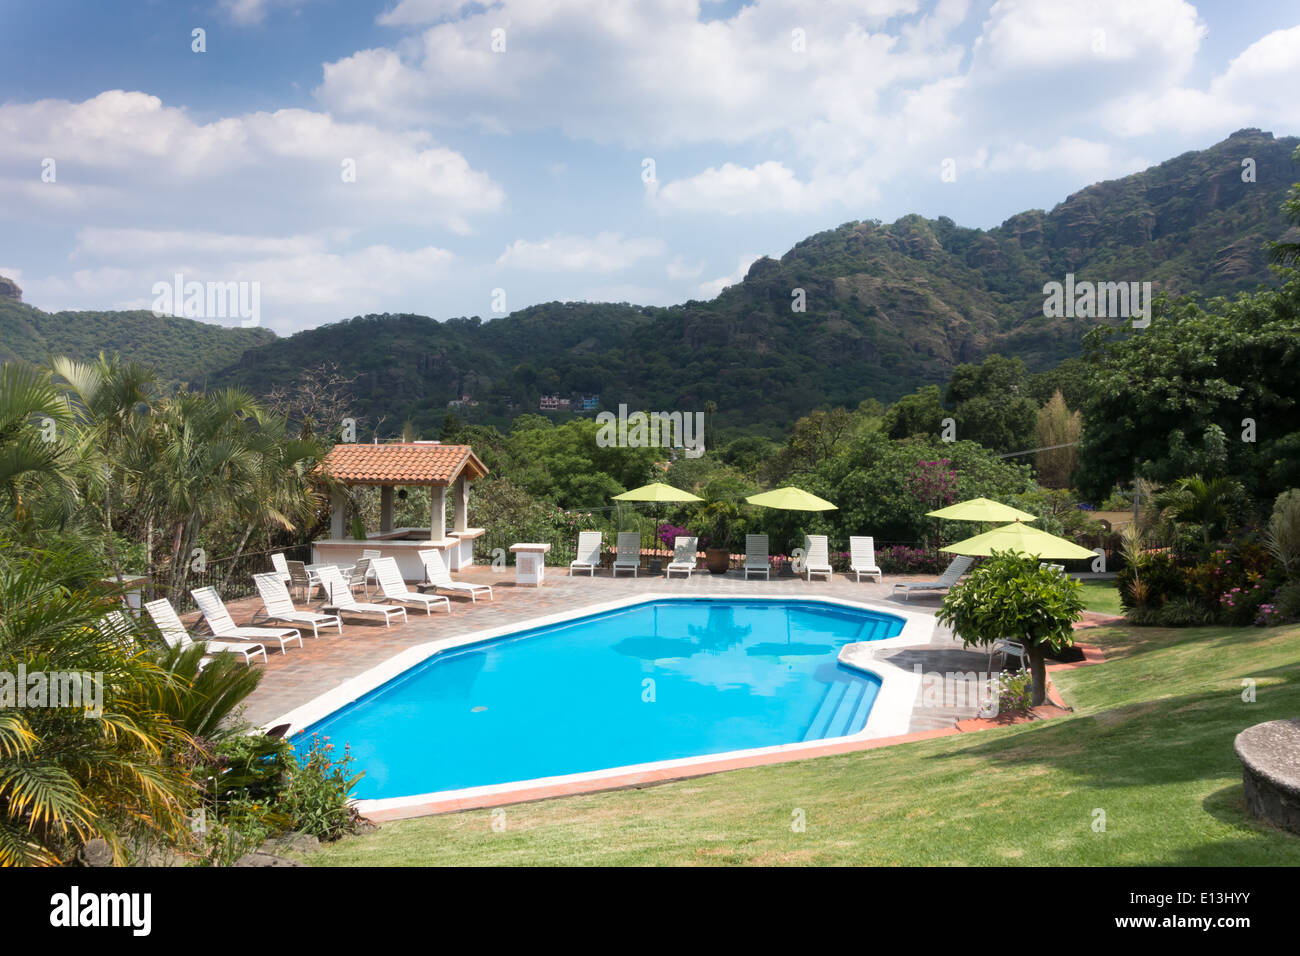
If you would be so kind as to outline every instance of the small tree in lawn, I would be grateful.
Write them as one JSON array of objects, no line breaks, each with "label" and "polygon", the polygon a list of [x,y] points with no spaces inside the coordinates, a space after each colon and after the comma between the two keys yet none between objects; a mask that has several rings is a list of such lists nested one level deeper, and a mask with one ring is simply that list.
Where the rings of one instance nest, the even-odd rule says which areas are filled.
[{"label": "small tree in lawn", "polygon": [[936,618],[942,623],[951,626],[966,646],[986,646],[1000,639],[1017,641],[1025,646],[1030,662],[1033,690],[1032,705],[1041,705],[1045,698],[1045,656],[1048,648],[1057,651],[1073,645],[1073,626],[1084,610],[1081,584],[1049,567],[1040,567],[1037,559],[1014,552],[995,552],[972,571],[965,582],[951,589],[944,599]]}]

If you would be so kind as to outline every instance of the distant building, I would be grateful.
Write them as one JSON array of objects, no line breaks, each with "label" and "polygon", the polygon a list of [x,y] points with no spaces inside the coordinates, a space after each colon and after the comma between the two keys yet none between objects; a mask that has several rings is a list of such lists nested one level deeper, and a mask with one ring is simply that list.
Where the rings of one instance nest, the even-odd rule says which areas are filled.
[{"label": "distant building", "polygon": [[467,394],[462,394],[459,399],[453,400],[448,402],[448,407],[471,407],[476,406],[480,403]]},{"label": "distant building", "polygon": [[539,401],[539,409],[542,411],[558,411],[560,407],[560,399],[558,395],[541,395]]},{"label": "distant building", "polygon": [[589,395],[580,397],[580,407],[582,411],[594,411],[598,409],[600,403],[600,399],[599,395]]}]

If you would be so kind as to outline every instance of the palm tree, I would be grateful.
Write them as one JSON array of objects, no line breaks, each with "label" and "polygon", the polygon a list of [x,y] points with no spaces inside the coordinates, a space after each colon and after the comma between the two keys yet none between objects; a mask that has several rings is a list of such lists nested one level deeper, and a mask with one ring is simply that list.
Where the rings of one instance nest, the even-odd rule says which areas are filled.
[{"label": "palm tree", "polygon": [[1177,480],[1157,497],[1162,517],[1173,522],[1199,525],[1204,547],[1208,551],[1213,532],[1223,530],[1237,514],[1244,496],[1244,489],[1238,481],[1223,476],[1206,481],[1199,474]]},{"label": "palm tree", "polygon": [[122,570],[115,542],[113,519],[116,489],[121,491],[120,498],[125,501],[130,487],[139,475],[136,451],[144,440],[156,394],[157,378],[152,370],[138,363],[122,363],[116,356],[111,361],[101,352],[96,362],[85,364],[62,356],[52,359],[52,369],[63,381],[80,430],[80,452],[96,485],[102,491],[105,544],[118,581],[122,581]]},{"label": "palm tree", "polygon": [[149,472],[151,514],[157,516],[159,524],[171,532],[172,542],[168,574],[169,592],[174,595],[182,592],[199,536],[206,523],[235,515],[240,504],[257,490],[259,455],[250,443],[250,425],[259,411],[250,394],[234,388],[207,395],[182,391],[160,405],[157,417],[159,455]]},{"label": "palm tree", "polygon": [[243,533],[218,590],[222,592],[255,529],[268,523],[290,533],[313,519],[323,500],[312,481],[311,470],[325,453],[325,446],[313,436],[289,437],[287,417],[260,409],[256,417],[257,429],[248,436],[249,447],[258,458],[251,472],[252,482],[247,493],[234,502],[234,511],[244,524]]},{"label": "palm tree", "polygon": [[132,653],[95,625],[106,612],[120,606],[118,596],[88,587],[103,571],[77,552],[25,551],[11,541],[0,541],[0,669],[13,675],[21,664],[30,672],[100,674],[102,715],[96,718],[75,707],[7,707],[0,711],[0,865],[52,865],[68,861],[80,843],[97,836],[106,839],[120,858],[127,835],[165,843],[185,838],[187,809],[196,804],[196,795],[181,767],[171,758],[189,741],[186,733],[151,703],[172,691],[172,678],[143,651]]},{"label": "palm tree", "polygon": [[0,367],[0,492],[4,497],[5,517],[21,522],[24,517],[24,494],[40,499],[44,495],[66,515],[75,507],[76,487],[73,476],[76,460],[66,431],[72,420],[71,409],[47,372],[25,363],[11,362]]}]

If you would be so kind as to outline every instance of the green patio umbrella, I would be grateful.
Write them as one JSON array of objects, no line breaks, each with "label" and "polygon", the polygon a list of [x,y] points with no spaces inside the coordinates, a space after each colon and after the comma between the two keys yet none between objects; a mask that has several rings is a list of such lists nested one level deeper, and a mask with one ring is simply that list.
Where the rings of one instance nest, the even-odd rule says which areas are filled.
[{"label": "green patio umbrella", "polygon": [[654,482],[614,496],[612,500],[619,501],[637,501],[667,503],[699,502],[704,500],[689,492],[671,486],[661,482]]},{"label": "green patio umbrella", "polygon": [[927,513],[928,516],[944,519],[981,522],[1037,521],[1037,516],[1028,513],[989,499],[980,497],[961,502]]},{"label": "green patio umbrella", "polygon": [[621,501],[679,502],[698,502],[704,500],[695,495],[661,482],[655,482],[614,496],[612,500]]},{"label": "green patio umbrella", "polygon": [[939,550],[969,556],[988,556],[995,550],[1000,552],[1015,551],[1042,559],[1067,559],[1090,558],[1095,556],[1093,552],[1074,543],[1017,521],[942,548]]},{"label": "green patio umbrella", "polygon": [[837,506],[805,491],[791,486],[749,496],[745,500],[751,504],[782,510],[814,511],[837,510]]}]

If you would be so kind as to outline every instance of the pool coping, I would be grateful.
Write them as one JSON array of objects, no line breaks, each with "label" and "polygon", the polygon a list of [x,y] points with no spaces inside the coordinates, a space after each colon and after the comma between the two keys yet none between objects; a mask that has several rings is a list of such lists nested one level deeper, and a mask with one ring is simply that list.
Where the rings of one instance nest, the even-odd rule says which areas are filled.
[{"label": "pool coping", "polygon": [[800,756],[815,756],[836,745],[860,748],[865,742],[891,740],[907,735],[922,676],[874,657],[876,649],[923,645],[932,641],[936,621],[933,614],[874,602],[821,596],[813,598],[797,591],[739,598],[693,596],[665,591],[646,592],[416,645],[347,680],[332,689],[264,724],[262,729],[289,724],[285,737],[295,735],[436,655],[518,633],[660,600],[713,600],[774,603],[793,601],[828,604],[855,610],[888,614],[903,620],[903,628],[896,637],[844,645],[837,656],[840,663],[880,678],[881,684],[864,728],[856,734],[637,764],[527,780],[396,797],[355,800],[354,805],[363,815],[380,820],[426,815],[475,806],[537,799],[537,793],[578,792],[632,785],[624,781],[645,782],[704,772],[715,764],[756,765],[750,761],[775,762]]}]

